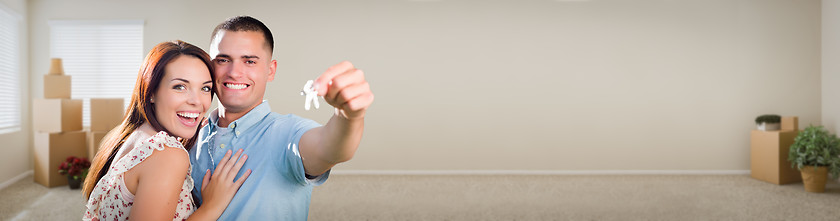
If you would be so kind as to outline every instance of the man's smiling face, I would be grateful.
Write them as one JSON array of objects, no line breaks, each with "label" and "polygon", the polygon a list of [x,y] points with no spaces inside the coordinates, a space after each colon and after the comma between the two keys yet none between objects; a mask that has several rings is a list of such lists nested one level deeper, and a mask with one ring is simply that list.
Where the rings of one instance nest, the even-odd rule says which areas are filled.
[{"label": "man's smiling face", "polygon": [[262,33],[254,31],[234,31],[220,30],[214,38],[209,51],[214,64],[218,98],[226,111],[234,113],[244,113],[259,105],[263,100],[267,83],[273,80],[276,67],[271,60],[271,53]]}]

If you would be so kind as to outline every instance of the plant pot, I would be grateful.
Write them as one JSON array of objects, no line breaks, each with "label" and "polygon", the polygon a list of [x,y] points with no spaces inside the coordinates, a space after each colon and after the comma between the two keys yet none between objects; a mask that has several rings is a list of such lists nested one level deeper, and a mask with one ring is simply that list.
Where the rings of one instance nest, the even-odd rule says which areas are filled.
[{"label": "plant pot", "polygon": [[808,166],[804,166],[800,171],[802,176],[804,187],[807,192],[821,193],[824,192],[825,187],[827,178],[828,171],[827,167],[823,166],[818,167]]},{"label": "plant pot", "polygon": [[70,189],[79,189],[82,181],[81,179],[73,179],[73,176],[67,176],[68,180],[68,184]]},{"label": "plant pot", "polygon": [[763,122],[759,124],[757,124],[757,129],[763,131],[776,131],[780,129],[780,123],[769,123]]}]

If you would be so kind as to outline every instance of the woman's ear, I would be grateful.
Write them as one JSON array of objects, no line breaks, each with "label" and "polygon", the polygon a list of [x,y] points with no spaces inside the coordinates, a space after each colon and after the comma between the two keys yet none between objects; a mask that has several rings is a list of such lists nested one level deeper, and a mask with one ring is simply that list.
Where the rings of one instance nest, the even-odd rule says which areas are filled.
[{"label": "woman's ear", "polygon": [[154,94],[152,97],[151,95],[150,102],[150,103],[154,103],[155,101]]}]

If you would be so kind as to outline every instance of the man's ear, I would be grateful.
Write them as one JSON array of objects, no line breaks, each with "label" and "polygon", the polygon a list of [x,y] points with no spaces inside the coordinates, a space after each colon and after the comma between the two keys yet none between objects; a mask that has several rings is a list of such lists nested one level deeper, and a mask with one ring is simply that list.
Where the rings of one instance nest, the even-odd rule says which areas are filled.
[{"label": "man's ear", "polygon": [[273,81],[276,71],[277,65],[277,61],[272,59],[269,65],[269,75],[267,79],[267,81]]}]

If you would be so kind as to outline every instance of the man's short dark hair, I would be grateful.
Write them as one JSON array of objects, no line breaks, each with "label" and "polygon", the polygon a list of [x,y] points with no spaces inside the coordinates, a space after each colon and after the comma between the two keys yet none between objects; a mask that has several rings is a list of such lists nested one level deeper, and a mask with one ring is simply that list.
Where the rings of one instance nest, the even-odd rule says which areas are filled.
[{"label": "man's short dark hair", "polygon": [[269,49],[269,53],[273,55],[274,41],[273,36],[269,29],[260,21],[252,17],[248,16],[237,16],[228,19],[217,26],[213,31],[211,38],[211,42],[213,41],[220,30],[231,31],[250,31],[261,32]]}]

